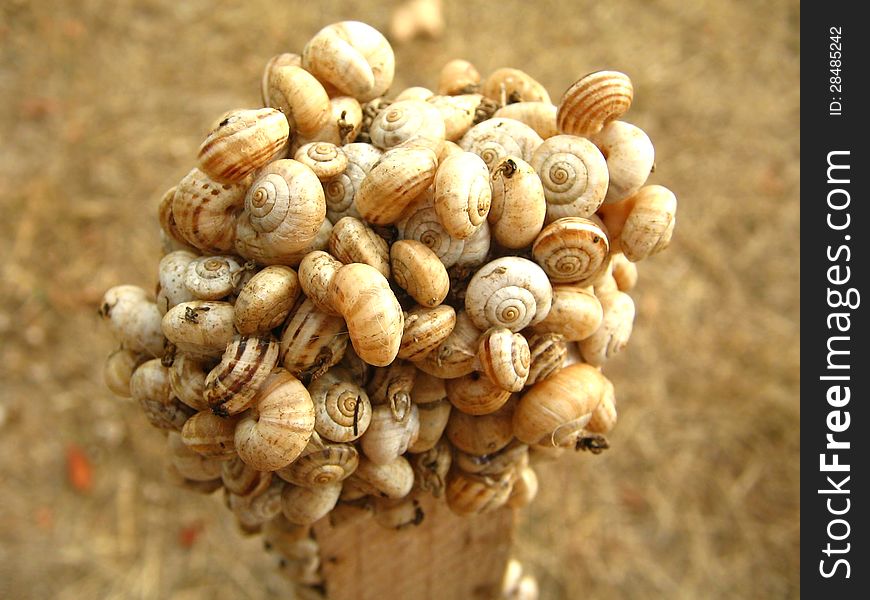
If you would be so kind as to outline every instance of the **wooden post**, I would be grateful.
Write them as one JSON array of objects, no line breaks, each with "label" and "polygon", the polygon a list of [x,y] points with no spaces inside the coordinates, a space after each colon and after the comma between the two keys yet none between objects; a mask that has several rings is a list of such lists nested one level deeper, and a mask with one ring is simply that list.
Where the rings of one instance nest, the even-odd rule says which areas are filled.
[{"label": "wooden post", "polygon": [[420,501],[425,517],[419,525],[397,530],[385,529],[368,516],[333,526],[324,518],[314,528],[314,535],[320,547],[321,566],[328,599],[335,600],[486,600],[500,598],[502,578],[509,558],[515,523],[515,510],[505,507],[489,514],[461,518],[450,512],[443,500],[427,496]]}]

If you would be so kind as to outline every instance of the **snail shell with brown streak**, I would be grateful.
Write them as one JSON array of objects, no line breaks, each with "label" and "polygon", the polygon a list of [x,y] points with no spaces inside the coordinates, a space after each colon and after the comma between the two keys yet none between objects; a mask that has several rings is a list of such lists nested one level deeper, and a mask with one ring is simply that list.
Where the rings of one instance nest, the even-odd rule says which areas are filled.
[{"label": "snail shell with brown streak", "polygon": [[358,211],[365,220],[376,225],[386,225],[398,222],[408,205],[434,182],[437,165],[437,155],[429,148],[413,147],[400,147],[386,152],[368,173],[356,193],[355,202]]},{"label": "snail shell with brown streak", "polygon": [[603,202],[608,190],[609,174],[605,158],[601,151],[591,142],[584,138],[568,135],[557,135],[547,139],[537,148],[532,156],[530,163],[540,177],[547,205],[547,223],[562,217],[588,217],[596,212]]},{"label": "snail shell with brown streak", "polygon": [[172,202],[172,217],[178,232],[187,243],[202,251],[212,253],[223,253],[233,250],[238,214],[243,210],[245,197],[250,181],[246,178],[236,183],[220,183],[199,169],[194,168],[178,183]]},{"label": "snail shell with brown streak", "polygon": [[372,418],[372,410],[369,398],[365,390],[350,380],[347,372],[339,368],[333,368],[312,382],[308,389],[314,405],[315,415],[315,431],[324,438],[336,442],[350,442],[362,436],[368,428]]},{"label": "snail shell with brown streak", "polygon": [[416,362],[422,360],[445,340],[453,330],[456,322],[456,312],[450,305],[440,305],[432,308],[418,307],[405,314],[403,336],[397,358]]},{"label": "snail shell with brown streak", "polygon": [[433,205],[439,220],[450,236],[459,239],[467,238],[477,231],[486,220],[491,207],[492,191],[487,166],[478,155],[468,152],[448,156],[440,165],[436,173]]},{"label": "snail shell with brown streak", "polygon": [[342,318],[317,310],[311,300],[303,297],[298,299],[281,337],[281,358],[283,366],[293,375],[303,380],[315,379],[341,360],[347,346],[348,337],[346,324]]},{"label": "snail shell with brown streak", "polygon": [[540,178],[530,164],[515,157],[506,157],[491,166],[492,200],[488,218],[492,236],[501,246],[511,249],[519,249],[530,245],[542,229],[545,221],[547,206]]},{"label": "snail shell with brown streak", "polygon": [[350,444],[325,444],[321,442],[314,443],[314,435],[306,449],[299,458],[286,467],[276,471],[277,475],[286,481],[295,485],[306,487],[312,487],[339,483],[348,477],[356,470],[359,460],[358,451]]},{"label": "snail shell with brown streak", "polygon": [[[365,263],[375,268],[385,277],[390,277],[390,249],[387,242],[361,220],[353,217],[343,217],[333,227],[329,242],[329,250],[332,256],[344,264],[355,263]],[[327,274],[331,269],[327,266]],[[324,274],[324,278],[328,276]]]},{"label": "snail shell with brown streak", "polygon": [[465,306],[468,315],[476,326],[483,330],[493,327],[503,327],[515,332],[544,320],[549,312],[552,300],[552,287],[546,274],[538,265],[520,257],[503,257],[490,262],[480,268],[470,281],[465,295]]},{"label": "snail shell with brown streak", "polygon": [[170,385],[176,397],[184,403],[198,411],[207,410],[209,407],[204,397],[204,391],[206,378],[214,363],[210,360],[204,360],[183,352],[177,353],[169,370]]},{"label": "snail shell with brown streak", "polygon": [[586,137],[597,133],[610,122],[621,117],[630,108],[633,97],[633,86],[628,76],[618,71],[599,71],[588,74],[570,86],[561,99],[558,110],[557,119],[559,130],[563,133]]},{"label": "snail shell with brown streak", "polygon": [[389,250],[393,279],[397,285],[406,291],[422,306],[431,308],[441,304],[447,295],[450,285],[449,277],[446,269],[435,253],[423,243],[415,240],[399,240],[392,245]]},{"label": "snail shell with brown streak", "polygon": [[567,355],[567,346],[564,336],[560,333],[534,333],[527,338],[530,351],[530,367],[526,385],[531,386],[563,368]]},{"label": "snail shell with brown streak", "polygon": [[225,415],[237,414],[248,408],[260,386],[275,366],[278,360],[279,348],[278,342],[270,336],[238,336],[228,346],[220,362],[206,377],[204,392],[204,399],[216,414]]},{"label": "snail shell with brown streak", "polygon": [[267,332],[281,325],[285,320],[299,295],[300,287],[297,273],[288,266],[268,266],[261,270],[245,283],[234,304],[234,325],[241,335],[250,335]]}]

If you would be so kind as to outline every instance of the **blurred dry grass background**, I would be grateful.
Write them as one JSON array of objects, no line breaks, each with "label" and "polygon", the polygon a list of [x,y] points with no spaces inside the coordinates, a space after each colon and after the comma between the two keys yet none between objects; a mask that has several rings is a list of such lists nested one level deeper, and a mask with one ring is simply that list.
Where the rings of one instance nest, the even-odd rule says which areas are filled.
[{"label": "blurred dry grass background", "polygon": [[[522,517],[517,553],[539,578],[543,598],[793,598],[799,596],[799,190],[799,3],[794,0],[689,3],[677,1],[566,2],[445,2],[445,37],[397,46],[397,90],[409,85],[434,85],[440,65],[454,57],[470,58],[483,73],[504,65],[526,69],[557,97],[579,75],[606,66],[626,71],[636,84],[635,103],[627,119],[648,131],[658,150],[654,181],[674,188],[680,202],[677,236],[670,250],[641,265],[635,336],[626,351],[606,368],[617,386],[621,421],[604,456],[570,456],[541,470],[542,493]],[[176,490],[162,483],[162,439],[132,405],[114,399],[101,383],[101,362],[113,345],[98,321],[95,308],[103,290],[122,281],[153,287],[159,253],[155,207],[162,192],[187,172],[210,121],[228,108],[258,105],[260,68],[271,55],[301,49],[306,39],[329,22],[355,18],[385,30],[395,2],[174,2],[167,0],[1,0],[0,13],[0,269],[0,598],[268,598],[288,596],[258,541],[238,535],[219,501]],[[76,493],[67,481],[66,452],[75,443],[94,465],[94,485],[89,494]]]}]

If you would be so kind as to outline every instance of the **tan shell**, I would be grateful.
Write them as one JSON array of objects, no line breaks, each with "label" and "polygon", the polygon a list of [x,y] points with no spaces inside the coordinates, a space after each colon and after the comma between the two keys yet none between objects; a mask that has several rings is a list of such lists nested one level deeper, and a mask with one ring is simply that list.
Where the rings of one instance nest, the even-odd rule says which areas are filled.
[{"label": "tan shell", "polygon": [[439,165],[450,156],[464,152],[458,144],[454,142],[445,140],[440,146],[437,155]]},{"label": "tan shell", "polygon": [[613,430],[617,422],[617,408],[615,402],[615,398],[613,393],[605,393],[598,407],[593,411],[592,416],[586,426],[586,430],[594,434],[606,434]]},{"label": "tan shell", "polygon": [[492,200],[488,218],[492,236],[500,245],[510,249],[524,248],[532,243],[543,227],[546,215],[547,206],[540,178],[530,164],[515,157],[505,157],[492,166]]},{"label": "tan shell", "polygon": [[606,159],[609,176],[608,190],[604,200],[605,204],[617,203],[635,194],[647,180],[654,166],[655,152],[652,143],[646,133],[636,126],[620,121],[612,121],[591,139]]},{"label": "tan shell", "polygon": [[221,488],[221,481],[217,479],[206,481],[196,481],[188,479],[182,476],[174,465],[169,461],[164,462],[164,475],[167,482],[177,487],[200,494],[211,494]]},{"label": "tan shell", "polygon": [[549,280],[544,272],[538,265],[520,257],[503,257],[490,262],[480,268],[472,278],[466,291],[465,302],[466,311],[476,326],[483,330],[493,327],[506,327],[515,333],[546,318],[549,312],[552,299],[552,289]]},{"label": "tan shell", "polygon": [[405,315],[403,336],[397,358],[413,361],[418,361],[422,360],[445,340],[453,330],[456,322],[456,312],[450,305],[440,305],[432,308],[420,307],[416,308]]},{"label": "tan shell", "polygon": [[361,448],[366,457],[376,464],[387,464],[406,452],[408,448],[418,437],[420,425],[418,406],[412,404],[404,419],[400,420],[396,418],[390,405],[386,404],[376,405],[372,410],[372,417],[370,425],[360,439]]},{"label": "tan shell", "polygon": [[338,315],[328,302],[328,291],[329,285],[335,273],[344,264],[325,251],[315,251],[306,255],[299,264],[298,272],[300,287],[316,309],[324,313]]},{"label": "tan shell", "polygon": [[446,387],[448,400],[455,408],[469,415],[484,415],[493,413],[502,407],[510,398],[511,392],[504,389],[487,377],[477,371],[465,376],[447,380]]},{"label": "tan shell", "polygon": [[147,293],[143,289],[136,286],[124,285],[111,288],[105,293],[100,304],[100,316],[107,321],[112,332],[123,348],[152,357],[161,357],[164,352],[164,336],[161,326],[161,314],[156,304],[150,301]]},{"label": "tan shell", "polygon": [[[676,221],[677,200],[674,193],[659,184],[642,187],[634,196],[619,204],[625,204],[629,211],[618,233],[620,248],[629,261],[636,262],[663,250],[670,244]],[[606,223],[614,221],[611,219],[605,219]]]},{"label": "tan shell", "polygon": [[536,333],[558,333],[563,335],[566,341],[570,342],[583,340],[594,334],[601,324],[603,316],[601,304],[594,294],[589,289],[571,285],[554,285],[553,290],[553,298],[551,310],[545,319],[532,327],[532,331]]},{"label": "tan shell", "polygon": [[496,475],[521,468],[529,463],[529,446],[514,439],[506,446],[497,452],[484,455],[478,455],[470,454],[456,450],[454,458],[454,465],[467,473],[487,476]]},{"label": "tan shell", "polygon": [[104,364],[103,375],[104,381],[106,385],[115,395],[126,398],[131,397],[130,386],[130,380],[134,370],[138,367],[141,362],[139,354],[133,351],[121,348],[116,350],[109,354]]},{"label": "tan shell", "polygon": [[187,289],[196,299],[207,300],[219,300],[231,294],[235,290],[243,275],[243,266],[231,256],[203,256],[192,260],[188,265],[185,273],[184,284]]},{"label": "tan shell", "polygon": [[283,366],[294,376],[302,380],[308,380],[319,376],[332,366],[339,362],[344,354],[348,339],[345,321],[340,317],[324,313],[316,309],[312,301],[303,297],[298,300],[282,334],[280,354]]},{"label": "tan shell", "polygon": [[329,116],[324,126],[310,136],[296,136],[290,149],[296,150],[303,145],[310,142],[327,142],[338,146],[354,142],[361,130],[363,122],[363,114],[361,105],[356,99],[348,96],[331,97],[329,102],[330,110]]},{"label": "tan shell", "polygon": [[227,504],[237,519],[237,523],[244,529],[255,530],[265,523],[279,515],[281,511],[281,495],[285,485],[280,479],[272,478],[269,486],[256,495],[239,496],[231,493],[227,495]]},{"label": "tan shell", "polygon": [[371,169],[382,156],[382,152],[370,144],[360,143],[347,144],[342,148],[348,159],[348,164],[344,172],[323,183],[327,207],[327,216],[333,223],[346,216],[360,217],[353,200],[361,184]]},{"label": "tan shell", "polygon": [[342,486],[341,483],[330,483],[313,487],[305,487],[289,485],[284,487],[281,499],[281,511],[285,518],[291,523],[299,525],[310,525],[327,515],[335,506],[338,501]]},{"label": "tan shell", "polygon": [[249,110],[237,110],[226,113],[213,128],[200,147],[198,157],[199,168],[214,180],[224,183],[240,182],[252,173],[285,153],[289,134],[289,125],[286,117],[280,111],[270,108]]},{"label": "tan shell", "polygon": [[417,147],[437,150],[441,143],[445,138],[445,123],[440,111],[428,102],[417,100],[404,100],[394,102],[375,116],[369,128],[369,135],[373,145],[384,150],[400,147]]},{"label": "tan shell", "polygon": [[190,449],[204,456],[225,459],[235,457],[234,436],[235,428],[239,417],[219,417],[210,410],[203,410],[190,417],[185,423],[181,431],[182,439]]},{"label": "tan shell", "polygon": [[314,251],[322,251],[327,249],[330,236],[333,228],[332,224],[328,219],[324,219],[314,239],[310,242],[301,250],[287,254],[284,258],[286,261],[287,266],[297,267],[303,258],[308,254]]},{"label": "tan shell", "polygon": [[485,222],[491,206],[492,193],[487,166],[478,155],[468,152],[464,152],[447,157],[440,165],[436,173],[433,205],[439,220],[450,236],[459,239],[469,238]]},{"label": "tan shell", "polygon": [[387,367],[373,368],[373,374],[366,387],[370,399],[373,405],[388,404],[396,420],[405,421],[411,402],[411,392],[414,386],[418,370],[411,364],[397,359]]},{"label": "tan shell", "polygon": [[558,127],[561,132],[584,137],[588,137],[598,132],[610,122],[621,117],[630,107],[633,97],[633,85],[626,74],[616,71],[598,71],[585,76],[570,86],[561,98],[557,116]]},{"label": "tan shell", "polygon": [[324,127],[331,114],[329,96],[318,80],[309,72],[297,65],[276,65],[271,63],[267,68],[267,79],[264,97],[266,106],[278,109],[284,114],[289,124],[290,129],[304,136],[311,136]]},{"label": "tan shell", "polygon": [[494,328],[485,332],[481,337],[477,354],[481,369],[493,384],[510,392],[518,392],[522,390],[528,377],[531,361],[531,356],[528,342],[522,334],[512,332],[508,329],[502,328]]},{"label": "tan shell", "polygon": [[630,295],[618,291],[614,293],[602,296],[600,300],[603,311],[603,318],[600,322],[600,326],[591,334],[581,341],[579,348],[584,360],[591,365],[600,366],[609,358],[621,351],[628,342],[632,331],[635,314],[635,306]]},{"label": "tan shell", "polygon": [[511,492],[514,477],[514,473],[506,473],[496,477],[489,477],[469,474],[453,468],[447,476],[445,498],[451,511],[461,516],[491,512],[503,506],[507,501]]},{"label": "tan shell", "polygon": [[263,471],[273,471],[288,465],[301,454],[314,430],[314,407],[308,392],[300,382],[286,371],[278,368],[269,376],[253,399],[253,411],[238,422],[235,432],[235,446],[240,458],[255,469]]},{"label": "tan shell", "polygon": [[316,76],[319,80],[330,84],[346,95],[352,96],[361,102],[365,102],[381,96],[389,89],[394,76],[395,60],[392,48],[382,34],[370,26],[356,21],[345,21],[327,26],[319,31],[304,47],[302,55],[303,67]]},{"label": "tan shell", "polygon": [[484,263],[489,255],[491,244],[491,234],[488,222],[484,221],[481,225],[471,236],[463,241],[462,251],[456,260],[454,266],[459,269],[468,269],[479,266]]},{"label": "tan shell", "polygon": [[440,498],[443,494],[445,488],[447,474],[451,466],[453,450],[449,442],[443,436],[433,448],[425,452],[413,455],[410,458],[415,477],[415,485],[417,489],[431,493],[436,498]]},{"label": "tan shell", "polygon": [[167,367],[163,366],[160,359],[155,358],[138,366],[131,376],[130,385],[130,392],[133,399],[139,404],[152,426],[159,428],[180,431],[187,419],[192,415],[194,411],[174,397],[169,381],[169,371]]},{"label": "tan shell", "polygon": [[565,362],[568,351],[564,336],[560,333],[534,333],[527,338],[530,351],[530,367],[526,385],[531,386],[545,379],[562,368]]},{"label": "tan shell", "polygon": [[636,264],[630,261],[621,253],[612,253],[612,275],[620,292],[626,292],[631,291],[636,285],[638,277],[638,272]]},{"label": "tan shell", "polygon": [[244,179],[238,183],[220,183],[198,169],[193,169],[178,183],[172,202],[172,216],[177,230],[187,243],[205,252],[216,253],[228,252],[233,249],[236,228],[237,216],[242,210],[249,181]]},{"label": "tan shell", "polygon": [[408,100],[421,101],[425,101],[434,95],[433,91],[425,87],[419,86],[414,86],[403,89],[393,100],[393,103]]},{"label": "tan shell", "polygon": [[312,382],[308,389],[314,405],[315,413],[315,430],[321,437],[334,442],[349,442],[357,439],[365,433],[371,421],[372,409],[367,393],[363,388],[350,381],[347,373],[343,369],[333,368]]},{"label": "tan shell", "polygon": [[524,101],[509,104],[498,109],[494,114],[493,118],[504,118],[516,120],[530,127],[544,140],[558,134],[556,122],[557,107],[549,102],[535,101]]},{"label": "tan shell", "polygon": [[456,323],[449,336],[436,348],[427,354],[423,360],[416,363],[417,367],[424,372],[437,377],[447,379],[459,377],[466,375],[474,371],[477,359],[478,341],[481,333],[469,316],[466,311],[459,311],[456,316]]},{"label": "tan shell", "polygon": [[394,149],[385,153],[373,167],[361,184],[355,196],[355,204],[361,216],[369,222],[378,225],[386,225],[398,222],[407,206],[425,190],[429,187],[434,180],[437,164],[436,154],[428,148],[410,147]]},{"label": "tan shell", "polygon": [[525,161],[531,160],[533,152],[544,141],[532,128],[515,120],[502,118],[492,118],[475,125],[464,134],[459,143],[462,149],[479,155],[491,170],[502,159],[508,157],[520,158]]},{"label": "tan shell", "polygon": [[519,470],[516,480],[507,503],[508,506],[518,509],[528,506],[536,498],[539,488],[538,478],[534,470],[531,467],[527,466]]},{"label": "tan shell", "polygon": [[589,284],[606,266],[610,249],[609,240],[603,229],[593,221],[578,217],[565,217],[554,221],[543,229],[534,241],[532,253],[535,260],[547,274],[552,283],[571,283],[580,286]]},{"label": "tan shell", "polygon": [[187,250],[178,250],[169,253],[162,257],[158,266],[159,288],[157,296],[157,305],[162,315],[175,305],[196,299],[192,293],[185,284],[186,275],[188,265],[199,256]]},{"label": "tan shell", "polygon": [[479,86],[481,79],[481,75],[471,62],[462,59],[455,59],[446,63],[442,68],[439,74],[438,93],[450,95],[470,93],[476,91]]},{"label": "tan shell", "polygon": [[437,403],[447,399],[447,394],[444,379],[426,373],[418,370],[414,386],[411,393],[411,400],[416,404],[422,404]]},{"label": "tan shell", "polygon": [[504,104],[519,102],[550,102],[550,98],[545,88],[528,74],[520,70],[512,68],[501,68],[492,72],[486,79],[482,86],[481,91],[485,96]]},{"label": "tan shell", "polygon": [[414,472],[409,462],[403,456],[399,456],[388,463],[380,464],[374,462],[365,457],[361,457],[356,472],[348,479],[348,483],[352,481],[367,493],[380,497],[395,498],[401,498],[409,494],[414,484]]},{"label": "tan shell", "polygon": [[390,250],[387,242],[361,220],[353,217],[344,217],[334,224],[332,234],[329,241],[329,252],[337,259],[343,263],[365,263],[375,268],[385,277],[390,277]]},{"label": "tan shell", "polygon": [[221,474],[222,482],[227,491],[240,496],[249,496],[254,497],[264,492],[270,486],[273,473],[254,470],[238,457],[235,456],[229,460],[222,461]]},{"label": "tan shell", "polygon": [[215,413],[222,416],[237,414],[248,408],[252,402],[259,388],[277,363],[279,351],[278,342],[270,336],[238,336],[230,343],[224,353],[221,362],[205,377],[204,398]]},{"label": "tan shell", "polygon": [[408,239],[420,241],[436,254],[447,269],[453,266],[459,259],[463,252],[465,242],[451,236],[441,223],[434,208],[433,194],[425,193],[409,206],[401,220],[397,224],[399,239]]},{"label": "tan shell", "polygon": [[386,366],[396,358],[402,338],[404,319],[401,307],[383,275],[371,266],[359,263],[355,263],[339,268],[330,285],[329,292],[330,304],[345,318],[350,339],[357,354],[366,362],[375,366]]},{"label": "tan shell", "polygon": [[196,481],[208,481],[220,478],[222,465],[222,461],[211,458],[205,457],[188,448],[184,443],[179,433],[173,432],[169,433],[167,441],[169,458],[176,469],[184,478]]},{"label": "tan shell", "polygon": [[172,186],[162,196],[158,206],[158,220],[160,224],[162,234],[166,237],[162,246],[165,254],[178,250],[194,250],[179,230],[172,211],[173,201],[177,190],[177,186]]},{"label": "tan shell", "polygon": [[509,444],[513,438],[512,420],[517,402],[512,400],[508,402],[495,412],[478,416],[474,416],[458,410],[452,410],[445,433],[450,442],[458,449],[469,454],[480,455],[492,454],[500,450]]},{"label": "tan shell", "polygon": [[451,410],[451,404],[446,400],[443,400],[416,405],[419,415],[419,433],[416,441],[407,448],[410,453],[419,453],[426,452],[434,448],[442,436],[447,424]]},{"label": "tan shell", "polygon": [[196,356],[220,357],[235,335],[233,324],[233,306],[227,302],[217,301],[202,301],[198,300],[179,304],[169,310],[163,317],[161,325],[164,336],[176,346],[179,351],[186,352]]},{"label": "tan shell", "polygon": [[478,120],[480,113],[480,107],[483,97],[479,94],[464,94],[460,95],[438,95],[430,98],[425,102],[438,110],[444,125],[444,139],[455,142],[461,138]]},{"label": "tan shell", "polygon": [[178,399],[197,411],[207,410],[209,407],[204,397],[204,391],[206,378],[213,362],[201,360],[182,352],[176,354],[169,371],[170,384],[173,392]]},{"label": "tan shell", "polygon": [[450,282],[446,269],[435,253],[421,242],[414,240],[401,240],[394,243],[390,248],[390,261],[394,283],[405,290],[421,305],[425,307],[435,307],[443,302],[449,290]]},{"label": "tan shell", "polygon": [[241,335],[250,335],[267,332],[281,325],[285,320],[299,295],[300,286],[297,274],[293,269],[285,266],[269,266],[256,273],[244,286],[240,292],[234,305],[234,325]]},{"label": "tan shell", "polygon": [[331,143],[319,141],[304,144],[294,153],[294,159],[311,168],[321,182],[326,181],[342,173],[347,168],[348,160],[341,148]]},{"label": "tan shell", "polygon": [[587,139],[569,135],[556,135],[546,140],[535,150],[530,162],[541,180],[547,205],[547,223],[562,217],[588,217],[596,212],[603,202],[608,189],[609,175],[605,158],[599,149]]},{"label": "tan shell", "polygon": [[301,67],[301,55],[293,53],[283,53],[274,56],[266,63],[261,80],[261,96],[264,106],[269,106],[269,81],[273,70],[288,66]]},{"label": "tan shell", "polygon": [[261,170],[246,195],[244,212],[239,217],[236,235],[236,250],[241,256],[265,264],[281,264],[294,254],[304,250],[316,238],[325,218],[325,200],[322,187],[314,172],[308,167],[295,160],[285,159],[273,162]]},{"label": "tan shell", "polygon": [[305,487],[312,487],[332,484],[341,482],[349,476],[356,470],[359,460],[359,454],[353,446],[348,444],[316,444],[313,448],[311,442],[308,449],[292,463],[276,472],[279,477],[292,484]]},{"label": "tan shell", "polygon": [[522,397],[513,416],[514,435],[525,443],[557,446],[574,443],[574,435],[586,425],[600,402],[606,388],[607,380],[596,368],[586,364],[580,363],[568,366],[529,389]]}]

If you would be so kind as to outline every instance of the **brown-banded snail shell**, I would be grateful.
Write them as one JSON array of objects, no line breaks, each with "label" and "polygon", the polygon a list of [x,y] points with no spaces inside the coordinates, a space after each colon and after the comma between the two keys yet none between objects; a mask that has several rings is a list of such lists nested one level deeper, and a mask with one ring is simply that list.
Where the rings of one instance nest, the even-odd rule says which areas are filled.
[{"label": "brown-banded snail shell", "polygon": [[297,273],[289,267],[276,265],[264,268],[247,281],[238,296],[234,305],[234,325],[241,335],[250,335],[258,333],[265,333],[281,325],[285,320],[299,295],[300,287]]},{"label": "brown-banded snail shell", "polygon": [[241,265],[233,257],[225,256],[203,256],[193,260],[188,264],[185,274],[184,284],[187,289],[196,299],[207,300],[218,300],[231,294],[235,289],[241,278],[243,270]]},{"label": "brown-banded snail shell", "polygon": [[545,221],[547,206],[540,178],[530,164],[516,157],[504,157],[491,166],[492,198],[488,219],[492,236],[500,245],[510,249],[524,248],[532,243],[541,230]]},{"label": "brown-banded snail shell", "polygon": [[408,147],[415,146],[436,150],[445,137],[445,124],[440,112],[430,103],[417,100],[405,100],[392,103],[389,107],[377,113],[369,128],[369,134],[373,145],[384,150],[388,150],[400,146]]},{"label": "brown-banded snail shell", "polygon": [[481,369],[492,383],[509,392],[518,392],[522,390],[528,377],[531,361],[531,356],[528,342],[522,334],[512,332],[505,328],[494,328],[485,332],[481,337],[477,354]]},{"label": "brown-banded snail shell", "polygon": [[530,163],[540,177],[547,204],[547,223],[562,217],[587,217],[595,213],[604,200],[608,188],[609,176],[606,159],[599,149],[587,139],[569,135],[557,135],[546,140],[537,148],[532,156]]},{"label": "brown-banded snail shell", "polygon": [[348,342],[347,328],[344,321],[341,317],[318,311],[310,299],[300,298],[286,325],[281,337],[281,358],[283,366],[293,375],[303,380],[316,378],[341,360]]},{"label": "brown-banded snail shell", "polygon": [[235,428],[239,417],[218,417],[210,409],[201,411],[193,415],[185,422],[181,432],[182,439],[187,446],[196,452],[204,456],[225,459],[235,457],[234,436]]},{"label": "brown-banded snail shell", "polygon": [[463,59],[455,59],[446,63],[442,68],[439,74],[438,93],[447,95],[464,94],[474,92],[479,86],[481,79],[481,75],[471,62]]},{"label": "brown-banded snail shell", "polygon": [[321,437],[334,442],[349,442],[357,439],[365,433],[371,421],[372,409],[367,393],[363,388],[350,381],[348,375],[343,369],[335,368],[328,371],[309,385],[309,392],[314,404],[315,416],[315,430]]},{"label": "brown-banded snail shell", "polygon": [[224,115],[214,127],[200,147],[198,156],[199,166],[204,172],[217,181],[225,183],[240,182],[253,172],[279,157],[285,152],[289,134],[289,124],[284,114],[272,108],[232,111]]},{"label": "brown-banded snail shell", "polygon": [[477,327],[483,330],[493,327],[504,327],[516,332],[542,321],[549,313],[552,300],[552,287],[545,273],[538,265],[520,257],[503,257],[490,262],[480,268],[470,281],[466,292],[465,305],[468,315]]},{"label": "brown-banded snail shell", "polygon": [[502,104],[509,104],[517,102],[550,102],[550,98],[545,88],[528,74],[520,70],[512,68],[499,68],[491,73],[482,84],[481,93],[487,97],[500,102]]},{"label": "brown-banded snail shell", "polygon": [[454,467],[448,474],[446,484],[445,498],[451,511],[459,515],[469,515],[490,512],[504,505],[510,496],[514,477],[514,473],[506,473],[499,476],[484,476],[468,474]]},{"label": "brown-banded snail shell", "polygon": [[442,303],[447,295],[450,285],[449,277],[446,269],[438,257],[431,249],[421,242],[414,240],[399,240],[392,245],[389,250],[391,267],[393,279],[397,285],[409,293],[411,297],[424,307],[434,307]]},{"label": "brown-banded snail shell", "polygon": [[511,392],[505,389],[487,377],[478,372],[473,373],[457,378],[447,380],[445,385],[448,399],[455,408],[469,415],[484,415],[492,413],[501,408],[510,398]]},{"label": "brown-banded snail shell", "polygon": [[403,336],[397,357],[401,359],[413,361],[420,361],[441,344],[452,332],[456,321],[456,312],[450,305],[440,305],[432,308],[418,307],[405,314]]},{"label": "brown-banded snail shell", "polygon": [[169,310],[163,317],[161,325],[164,336],[177,347],[179,351],[186,352],[196,356],[213,357],[221,356],[235,334],[233,323],[233,307],[229,302],[196,300],[179,304]]},{"label": "brown-banded snail shell", "polygon": [[213,362],[199,359],[186,353],[177,353],[169,370],[170,384],[175,395],[180,400],[195,410],[200,411],[208,409],[209,407],[204,397],[204,391],[206,378],[212,367]]},{"label": "brown-banded snail shell", "polygon": [[437,158],[434,152],[428,148],[414,147],[402,147],[387,151],[372,168],[360,186],[355,197],[355,204],[361,216],[370,223],[378,225],[387,225],[399,221],[406,207],[434,182],[437,165]]},{"label": "brown-banded snail shell", "polygon": [[365,263],[375,268],[385,277],[390,277],[390,250],[386,241],[361,220],[353,217],[344,217],[334,224],[329,243],[329,250],[332,256],[343,263]]},{"label": "brown-banded snail shell", "polygon": [[534,333],[527,338],[530,351],[530,367],[526,385],[531,386],[557,372],[563,367],[567,356],[567,346],[564,336],[560,333]]},{"label": "brown-banded snail shell", "polygon": [[598,71],[585,76],[570,86],[563,95],[558,108],[557,121],[559,130],[564,133],[585,137],[595,134],[610,122],[621,117],[630,107],[633,97],[633,85],[626,74],[616,71]]},{"label": "brown-banded snail shell", "polygon": [[493,118],[484,121],[474,126],[466,132],[458,143],[462,149],[479,155],[491,170],[501,159],[508,157],[516,157],[529,162],[534,151],[544,140],[530,127],[513,119]]},{"label": "brown-banded snail shell", "polygon": [[542,268],[553,283],[572,283],[579,286],[586,285],[595,277],[606,264],[610,249],[609,241],[603,229],[593,221],[578,217],[565,217],[554,221],[543,229],[534,241],[532,252],[535,260]]},{"label": "brown-banded snail shell", "polygon": [[159,428],[180,431],[186,421],[194,412],[191,408],[179,401],[173,394],[169,381],[169,369],[161,364],[161,360],[155,358],[142,364],[133,372],[130,382],[130,390],[132,398],[139,404],[152,426]]},{"label": "brown-banded snail shell", "polygon": [[613,121],[596,134],[591,139],[599,149],[606,160],[609,176],[608,189],[604,200],[605,204],[617,203],[636,193],[647,180],[654,166],[655,152],[652,143],[646,133],[639,128],[623,121]]},{"label": "brown-banded snail shell", "polygon": [[539,136],[545,140],[558,134],[556,122],[557,107],[549,102],[535,101],[522,101],[500,107],[494,114],[493,118],[504,118],[516,120],[532,128]]},{"label": "brown-banded snail shell", "polygon": [[345,144],[342,149],[348,159],[348,164],[344,172],[323,183],[327,209],[327,216],[333,223],[346,216],[360,217],[354,202],[357,191],[369,172],[382,156],[382,152],[370,144],[362,143]]},{"label": "brown-banded snail shell", "polygon": [[172,202],[172,214],[176,229],[187,243],[202,251],[213,253],[227,252],[233,250],[238,214],[242,211],[249,180],[245,179],[237,183],[220,183],[199,169],[194,168],[178,183]]},{"label": "brown-banded snail shell", "polygon": [[436,173],[433,205],[439,220],[450,236],[460,239],[468,238],[485,222],[492,202],[492,193],[487,166],[479,156],[468,151],[448,157],[440,164]]},{"label": "brown-banded snail shell", "polygon": [[330,115],[330,102],[326,91],[317,79],[309,72],[297,65],[276,65],[271,63],[267,68],[264,96],[266,106],[278,109],[284,114],[289,124],[290,129],[304,136],[312,136],[325,125]]},{"label": "brown-banded snail shell", "polygon": [[228,345],[220,363],[205,377],[204,398],[215,413],[221,415],[237,414],[248,408],[262,383],[277,364],[279,349],[278,342],[270,336],[241,336],[236,338]]},{"label": "brown-banded snail shell", "polygon": [[572,285],[554,285],[553,290],[553,299],[550,311],[545,319],[530,328],[534,333],[557,333],[563,335],[567,342],[584,340],[594,334],[601,324],[603,316],[602,307],[598,299],[590,289]]}]

